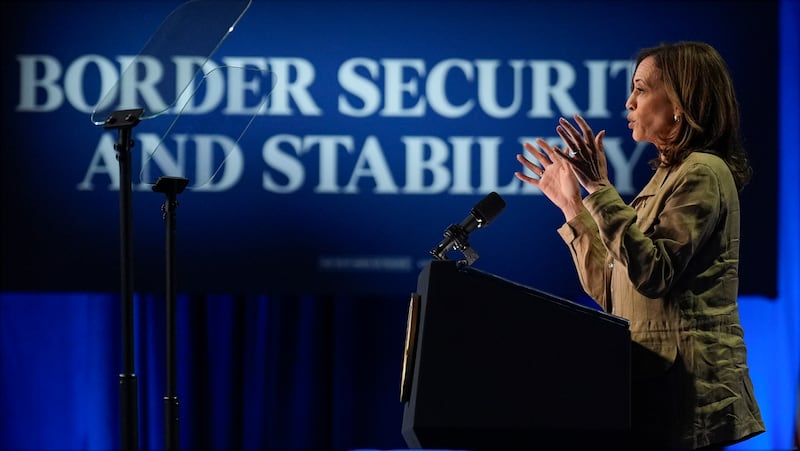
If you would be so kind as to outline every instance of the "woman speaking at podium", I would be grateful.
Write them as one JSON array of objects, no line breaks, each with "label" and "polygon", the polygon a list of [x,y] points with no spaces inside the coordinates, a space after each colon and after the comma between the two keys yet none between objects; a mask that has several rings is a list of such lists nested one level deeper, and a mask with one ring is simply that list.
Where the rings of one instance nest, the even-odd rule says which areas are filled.
[{"label": "woman speaking at podium", "polygon": [[[630,204],[626,204],[609,180],[603,145],[604,130],[596,134],[582,117],[574,116],[575,125],[562,117],[556,129],[565,148],[550,146],[542,138],[524,148],[539,164],[520,154],[516,158],[530,173],[516,172],[517,178],[536,187],[565,214],[566,223],[557,230],[569,248],[584,290],[607,311],[629,320],[632,339],[632,448],[679,449],[718,448],[747,439],[765,430],[751,384],[737,302],[740,222],[739,193],[749,180],[752,171],[740,139],[738,105],[726,63],[714,48],[701,42],[680,42],[640,50],[626,104],[628,125],[636,142],[652,142],[659,154],[650,162],[655,171],[649,182]],[[581,198],[581,186],[588,194]]]}]

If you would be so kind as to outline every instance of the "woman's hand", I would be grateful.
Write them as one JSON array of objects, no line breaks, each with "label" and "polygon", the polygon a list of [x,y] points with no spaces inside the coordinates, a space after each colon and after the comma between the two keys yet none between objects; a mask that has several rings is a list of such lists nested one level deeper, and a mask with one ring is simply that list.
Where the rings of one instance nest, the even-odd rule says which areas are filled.
[{"label": "woman's hand", "polygon": [[525,149],[541,166],[537,165],[521,154],[516,155],[517,160],[537,177],[532,177],[521,172],[515,172],[515,176],[522,181],[539,188],[548,199],[561,209],[567,221],[571,219],[584,209],[581,199],[580,187],[577,179],[569,163],[566,162],[567,156],[557,147],[552,147],[545,141],[537,138],[536,143],[541,150],[529,143],[524,144]]},{"label": "woman's hand", "polygon": [[581,133],[568,121],[564,118],[560,118],[556,131],[570,150],[566,155],[566,160],[577,177],[579,182],[588,193],[592,193],[602,187],[610,185],[608,177],[607,163],[602,140],[605,135],[605,129],[595,136],[589,125],[581,116],[576,114],[574,118],[581,130]]}]

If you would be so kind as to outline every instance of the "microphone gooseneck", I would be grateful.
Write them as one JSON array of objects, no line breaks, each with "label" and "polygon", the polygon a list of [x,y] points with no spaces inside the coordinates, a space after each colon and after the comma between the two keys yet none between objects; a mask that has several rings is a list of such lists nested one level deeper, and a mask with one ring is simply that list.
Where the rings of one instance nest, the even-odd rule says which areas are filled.
[{"label": "microphone gooseneck", "polygon": [[470,265],[478,258],[478,254],[472,249],[468,241],[469,234],[479,228],[483,228],[495,220],[506,206],[505,201],[495,192],[491,192],[471,209],[470,214],[459,224],[451,224],[444,232],[444,239],[434,248],[429,252],[436,260],[447,260],[446,254],[451,250],[455,249],[462,252]]}]

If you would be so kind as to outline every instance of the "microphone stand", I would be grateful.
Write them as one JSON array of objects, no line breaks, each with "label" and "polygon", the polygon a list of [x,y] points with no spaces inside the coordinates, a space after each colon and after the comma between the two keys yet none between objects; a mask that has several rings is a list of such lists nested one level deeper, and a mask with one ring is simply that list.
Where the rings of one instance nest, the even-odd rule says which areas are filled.
[{"label": "microphone stand", "polygon": [[176,371],[177,366],[176,351],[176,326],[175,303],[176,297],[175,246],[176,224],[177,194],[181,193],[188,184],[188,179],[180,177],[173,177],[161,176],[152,188],[154,192],[160,192],[165,193],[166,199],[161,209],[166,229],[166,353],[166,394],[163,399],[165,436],[165,450],[179,450],[179,403],[177,394]]},{"label": "microphone stand", "polygon": [[123,450],[139,450],[138,431],[138,396],[137,381],[134,369],[134,335],[132,241],[132,201],[131,162],[130,150],[134,145],[132,138],[132,130],[140,121],[144,109],[136,109],[115,111],[108,116],[104,123],[104,129],[118,129],[118,142],[114,145],[119,163],[120,185],[119,189],[120,199],[121,300],[122,322],[122,372],[119,376],[120,396],[121,446]]},{"label": "microphone stand", "polygon": [[466,265],[472,265],[479,257],[478,253],[470,245],[468,239],[469,232],[462,225],[456,224],[452,224],[444,231],[444,240],[428,253],[437,260],[447,260],[446,254],[452,249],[460,251],[464,257]]},{"label": "microphone stand", "polygon": [[460,251],[465,258],[464,263],[468,266],[473,264],[479,257],[478,253],[472,248],[468,241],[469,234],[479,228],[485,227],[495,219],[505,207],[505,201],[495,192],[491,192],[471,209],[470,214],[459,224],[452,224],[444,231],[444,239],[435,247],[428,252],[437,260],[447,260],[446,254],[453,249]]}]

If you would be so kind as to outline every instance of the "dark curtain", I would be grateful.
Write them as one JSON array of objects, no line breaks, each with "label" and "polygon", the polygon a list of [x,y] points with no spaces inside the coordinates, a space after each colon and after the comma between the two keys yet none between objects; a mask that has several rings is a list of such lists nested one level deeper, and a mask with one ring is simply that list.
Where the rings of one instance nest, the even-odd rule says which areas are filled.
[{"label": "dark curtain", "polygon": [[[180,446],[184,449],[307,449],[406,448],[401,435],[402,410],[399,391],[408,295],[395,296],[350,296],[180,295],[177,300],[177,388],[180,405]],[[0,406],[0,449],[110,449],[119,447],[119,374],[121,370],[121,313],[119,295],[85,294],[5,294],[0,295]],[[140,448],[161,450],[164,446],[163,398],[166,394],[165,331],[165,297],[141,294],[134,297],[136,371],[139,395]]]}]

